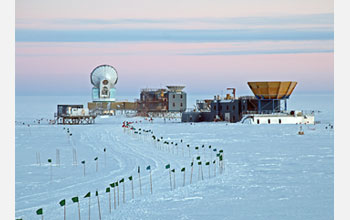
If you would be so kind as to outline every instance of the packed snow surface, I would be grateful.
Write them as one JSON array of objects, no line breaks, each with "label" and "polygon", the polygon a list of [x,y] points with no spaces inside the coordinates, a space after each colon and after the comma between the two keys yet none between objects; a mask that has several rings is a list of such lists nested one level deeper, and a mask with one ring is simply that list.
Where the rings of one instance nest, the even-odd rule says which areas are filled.
[{"label": "packed snow surface", "polygon": [[[15,154],[16,163],[15,210],[16,218],[31,219],[42,219],[36,213],[36,209],[43,208],[44,219],[63,219],[64,209],[58,204],[62,199],[66,199],[66,219],[78,219],[78,204],[71,201],[73,197],[78,196],[81,219],[88,219],[89,207],[89,199],[83,197],[91,191],[91,219],[99,219],[98,203],[95,193],[98,189],[102,219],[242,219],[246,220],[273,219],[305,219],[312,220],[333,219],[334,146],[333,142],[334,134],[329,124],[333,124],[333,95],[317,96],[298,96],[293,100],[295,109],[320,110],[314,117],[321,124],[302,126],[306,135],[298,135],[300,125],[256,125],[220,122],[216,123],[181,123],[179,119],[166,120],[156,118],[152,123],[141,117],[128,117],[120,115],[96,119],[96,125],[49,125],[45,119],[53,119],[57,104],[86,104],[89,98],[73,97],[16,97]],[[125,203],[123,203],[123,183],[119,183],[119,205],[114,210],[114,189],[106,194],[106,188],[124,177]],[[212,149],[223,150],[224,169],[221,174],[218,164],[219,160]],[[138,122],[132,124],[141,134],[122,126],[123,121]],[[170,185],[169,169],[164,169],[168,163],[175,172],[175,188],[174,184],[174,173],[171,172],[171,190]],[[150,193],[150,173],[146,166],[151,166],[153,194]],[[190,185],[191,161],[194,161],[192,183]],[[202,171],[198,170],[198,155],[202,164]],[[163,138],[160,142],[154,141],[152,135]],[[138,166],[140,166],[141,190],[139,185]],[[183,186],[184,172],[179,171],[185,166],[185,186]],[[111,214],[109,210],[109,195],[111,199]],[[77,164],[73,164],[75,150]],[[56,151],[59,151],[59,165],[57,159]],[[39,124],[34,120],[44,118]],[[135,194],[132,200],[132,186]],[[85,161],[85,177],[84,167],[81,161]],[[143,130],[152,130],[152,134]],[[52,159],[51,166],[47,159]],[[134,181],[128,180],[131,175]],[[204,163],[211,161],[209,166]],[[215,167],[212,160],[216,160]],[[167,146],[164,141],[170,142]]]}]

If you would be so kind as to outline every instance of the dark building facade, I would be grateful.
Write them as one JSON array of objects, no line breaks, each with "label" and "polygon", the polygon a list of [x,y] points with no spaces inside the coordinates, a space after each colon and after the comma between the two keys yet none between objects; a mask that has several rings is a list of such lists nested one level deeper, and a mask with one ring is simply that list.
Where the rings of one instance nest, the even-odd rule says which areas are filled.
[{"label": "dark building facade", "polygon": [[[223,100],[211,100],[206,111],[200,111],[202,110],[191,112],[186,112],[182,113],[182,122],[201,122],[205,121],[209,122],[214,121],[225,121],[233,123],[239,122],[243,118],[243,114],[250,113],[258,113],[259,104],[263,112],[280,112],[280,100],[260,100],[260,105],[258,100],[253,96],[244,96],[237,99]],[[203,104],[203,102],[199,102],[197,103]]]}]

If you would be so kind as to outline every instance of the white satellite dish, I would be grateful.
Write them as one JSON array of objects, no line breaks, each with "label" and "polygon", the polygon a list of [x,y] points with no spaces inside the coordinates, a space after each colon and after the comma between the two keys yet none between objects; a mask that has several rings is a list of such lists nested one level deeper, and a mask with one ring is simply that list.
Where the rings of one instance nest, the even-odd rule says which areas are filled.
[{"label": "white satellite dish", "polygon": [[115,68],[109,65],[102,65],[98,66],[92,71],[90,76],[91,82],[94,86],[93,91],[93,100],[96,101],[114,101],[115,99],[115,90],[114,86],[115,86],[118,80],[118,74]]}]

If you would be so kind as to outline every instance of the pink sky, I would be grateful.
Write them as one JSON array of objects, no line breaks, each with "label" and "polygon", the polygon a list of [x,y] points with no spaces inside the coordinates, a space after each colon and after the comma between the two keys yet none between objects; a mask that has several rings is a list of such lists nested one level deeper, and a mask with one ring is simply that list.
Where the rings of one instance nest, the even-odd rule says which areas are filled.
[{"label": "pink sky", "polygon": [[[118,70],[119,76],[117,91],[124,94],[137,94],[142,87],[157,87],[169,84],[185,84],[187,92],[210,94],[223,90],[227,87],[234,87],[248,95],[247,81],[266,80],[291,80],[298,81],[297,90],[302,92],[321,91],[333,91],[334,76],[333,47],[333,0],[288,0],[284,1],[274,0],[256,0],[234,1],[225,0],[218,2],[206,0],[182,1],[166,1],[162,0],[148,1],[71,1],[67,0],[53,1],[36,0],[30,1],[16,0],[16,95],[35,94],[83,94],[90,95],[91,85],[89,81],[90,72],[99,64],[110,64]],[[107,38],[108,42],[103,42],[98,35],[84,42],[86,34],[93,36],[101,30],[121,31],[124,35],[119,39]],[[195,32],[183,32],[183,30],[203,30],[203,38]],[[150,38],[149,29],[156,35],[154,39]],[[61,37],[55,37],[55,33],[62,33]],[[222,37],[217,31],[224,30]],[[161,30],[171,30],[165,34]],[[132,37],[133,41],[128,41],[128,36]],[[224,32],[228,30],[237,32]]]}]

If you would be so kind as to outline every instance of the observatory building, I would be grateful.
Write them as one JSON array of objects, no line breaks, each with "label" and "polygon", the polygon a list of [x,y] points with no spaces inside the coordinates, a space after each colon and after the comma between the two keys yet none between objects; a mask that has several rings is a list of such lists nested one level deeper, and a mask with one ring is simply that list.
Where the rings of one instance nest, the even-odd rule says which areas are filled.
[{"label": "observatory building", "polygon": [[100,65],[93,70],[90,75],[91,84],[93,85],[92,92],[92,102],[88,102],[88,108],[93,114],[100,115],[115,115],[116,110],[136,110],[136,103],[124,101],[120,102],[116,102],[116,91],[115,86],[118,80],[118,74],[116,70],[113,66],[107,65]]},{"label": "observatory building", "polygon": [[91,72],[90,77],[91,82],[94,87],[92,89],[92,100],[95,102],[108,102],[115,101],[116,91],[114,87],[117,83],[118,79],[118,75],[116,69],[113,67],[109,65],[101,65],[99,66],[98,66]]},{"label": "observatory building", "polygon": [[137,102],[137,109],[138,115],[146,116],[151,115],[165,115],[169,113],[183,113],[186,109],[186,105],[187,95],[183,90],[185,86],[167,86],[167,89],[142,89],[140,94],[140,98]]},{"label": "observatory building", "polygon": [[[197,105],[195,110],[191,112],[184,112],[182,115],[182,122],[220,121],[235,122],[249,122],[253,124],[314,124],[314,118],[313,114],[305,114],[301,111],[287,111],[287,99],[289,98],[298,82],[286,81],[287,82],[276,81],[270,81],[268,82],[247,82],[250,88],[254,94],[254,96],[243,96],[236,98],[235,95],[235,89],[231,88],[228,89],[233,89],[233,96],[227,94],[226,98],[220,98],[220,96],[214,96],[214,99],[210,99],[202,101],[197,101]],[[284,101],[284,106],[282,105]]]}]

